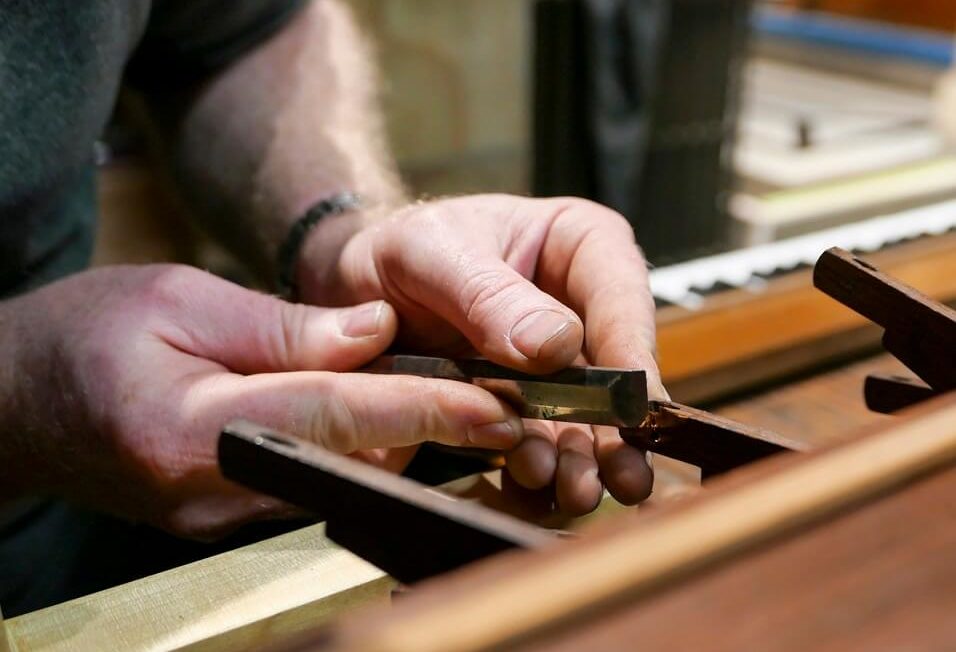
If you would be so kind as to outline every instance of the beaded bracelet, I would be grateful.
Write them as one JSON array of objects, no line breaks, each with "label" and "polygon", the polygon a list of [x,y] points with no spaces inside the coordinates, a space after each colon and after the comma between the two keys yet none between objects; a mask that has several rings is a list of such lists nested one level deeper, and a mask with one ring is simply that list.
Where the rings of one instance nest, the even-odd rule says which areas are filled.
[{"label": "beaded bracelet", "polygon": [[279,295],[288,300],[296,300],[298,293],[298,286],[296,278],[296,269],[302,245],[306,236],[325,216],[341,214],[358,208],[361,204],[360,196],[350,192],[346,192],[330,196],[318,202],[295,221],[278,251],[277,261],[278,265],[277,288]]}]

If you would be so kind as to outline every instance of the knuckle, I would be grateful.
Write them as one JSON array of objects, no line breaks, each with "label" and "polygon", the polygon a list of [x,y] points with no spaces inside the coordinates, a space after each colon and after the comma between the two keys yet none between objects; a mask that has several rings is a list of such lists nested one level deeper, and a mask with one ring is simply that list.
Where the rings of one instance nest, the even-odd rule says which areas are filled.
[{"label": "knuckle", "polygon": [[140,299],[149,307],[160,309],[177,309],[187,305],[196,292],[197,284],[206,277],[206,273],[192,267],[184,265],[161,265],[156,268],[140,289]]},{"label": "knuckle", "polygon": [[301,304],[286,304],[276,301],[273,308],[277,314],[275,319],[270,321],[279,327],[266,329],[266,336],[267,340],[264,344],[267,351],[270,351],[277,367],[284,369],[292,369],[297,356],[297,352],[302,348],[307,333],[311,307]]},{"label": "knuckle", "polygon": [[472,272],[467,280],[463,283],[460,297],[462,310],[469,322],[479,321],[497,313],[504,307],[514,302],[514,298],[521,290],[524,280],[499,270],[481,270]]},{"label": "knuckle", "polygon": [[467,428],[469,424],[478,424],[494,420],[497,416],[495,409],[490,409],[488,403],[478,398],[483,397],[484,391],[452,381],[445,381],[438,383],[422,381],[422,390],[416,394],[428,398],[420,402],[416,425],[429,439],[442,441],[453,444],[465,444],[468,440]]},{"label": "knuckle", "polygon": [[433,204],[411,205],[393,214],[387,221],[389,237],[393,240],[414,242],[420,245],[424,242],[429,242],[429,238],[421,238],[422,234],[432,233],[437,230],[442,229],[447,220],[447,211],[441,209]]},{"label": "knuckle", "polygon": [[418,378],[408,378],[405,384],[405,392],[419,398],[409,409],[403,411],[396,425],[398,435],[404,443],[434,441],[452,445],[464,445],[468,443],[468,425],[488,422],[487,409],[474,399],[485,391],[455,381]]},{"label": "knuckle", "polygon": [[560,215],[588,228],[609,229],[618,233],[623,237],[634,238],[633,228],[624,215],[611,208],[591,200],[580,198],[566,198]]},{"label": "knuckle", "polygon": [[457,425],[448,415],[453,414],[459,407],[458,402],[453,398],[445,396],[437,400],[425,402],[417,417],[417,426],[426,438],[433,441],[441,441],[454,444],[464,444],[467,440],[466,427]]},{"label": "knuckle", "polygon": [[331,451],[344,454],[355,452],[360,449],[359,434],[360,424],[355,412],[348,402],[341,396],[329,392],[328,399],[321,408],[312,412],[308,431],[311,440]]}]

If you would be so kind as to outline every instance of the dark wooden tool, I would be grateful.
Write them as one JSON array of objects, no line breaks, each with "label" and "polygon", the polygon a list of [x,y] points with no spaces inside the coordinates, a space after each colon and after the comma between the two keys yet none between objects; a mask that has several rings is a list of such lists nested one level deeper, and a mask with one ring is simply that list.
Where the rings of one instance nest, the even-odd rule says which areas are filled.
[{"label": "dark wooden tool", "polygon": [[221,433],[218,446],[219,465],[226,478],[312,511],[327,522],[326,531],[330,538],[406,584],[449,571],[487,556],[515,548],[531,549],[545,546],[560,535],[472,503],[460,501],[418,483],[249,422],[238,421],[228,425]]},{"label": "dark wooden tool", "polygon": [[700,410],[672,402],[650,402],[647,421],[641,428],[621,429],[621,437],[631,445],[692,464],[701,468],[702,480],[784,451],[802,451],[810,448],[803,444],[766,430],[746,425]]},{"label": "dark wooden tool", "polygon": [[[405,583],[414,583],[509,549],[540,548],[564,533],[545,530],[474,503],[460,501],[408,478],[403,478],[250,422],[236,421],[223,428],[218,445],[219,464],[225,478],[307,509],[326,521],[328,537]],[[700,466],[706,478],[786,450],[802,450],[806,447],[771,433],[677,404],[652,402],[643,427],[622,430],[622,435],[630,444]]]},{"label": "dark wooden tool", "polygon": [[[400,477],[254,424],[240,421],[228,425],[219,436],[219,461],[224,477],[310,510],[327,521],[327,536],[405,583],[412,583],[509,549],[542,547],[557,535],[476,504],[458,501],[411,479]],[[780,452],[801,449],[800,445],[773,434],[677,404],[648,402],[644,371],[576,366],[547,376],[530,376],[484,360],[453,360],[412,356],[387,356],[366,371],[452,379],[485,387],[511,403],[522,417],[621,427],[625,440],[635,446],[700,466],[706,478]]]},{"label": "dark wooden tool", "polygon": [[882,412],[892,412],[956,388],[956,311],[926,296],[915,289],[881,272],[865,261],[842,249],[832,248],[822,254],[814,269],[814,284],[818,289],[882,327],[884,347],[918,376],[926,385],[914,379],[892,377],[871,377],[866,380],[865,397],[871,410]]}]

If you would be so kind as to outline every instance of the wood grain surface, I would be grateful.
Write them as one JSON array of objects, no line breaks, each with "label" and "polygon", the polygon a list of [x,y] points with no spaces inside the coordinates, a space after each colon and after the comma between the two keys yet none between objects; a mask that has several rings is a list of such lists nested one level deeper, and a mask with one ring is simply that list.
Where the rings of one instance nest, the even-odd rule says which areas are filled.
[{"label": "wood grain surface", "polygon": [[[701,495],[630,522],[623,518],[598,534],[531,557],[520,554],[504,555],[424,585],[420,591],[378,618],[353,620],[301,649],[372,650],[448,650],[521,649],[583,627],[599,613],[604,617],[648,600],[730,564],[743,563],[757,551],[774,550],[773,544],[830,523],[894,493],[904,492],[956,463],[956,397],[949,396],[908,412],[909,417],[828,451],[772,459],[732,474]],[[902,541],[913,538],[913,530],[880,519],[880,525]],[[567,649],[619,649],[640,639],[622,636],[613,647],[572,647]],[[683,628],[693,629],[697,611],[683,613]],[[785,586],[776,598],[785,603],[791,599]],[[897,578],[880,575],[875,581],[895,582]],[[949,590],[946,574],[936,577]],[[873,596],[853,594],[865,601]]]},{"label": "wood grain surface", "polygon": [[862,428],[892,422],[892,417],[868,411],[863,398],[863,385],[868,374],[894,374],[907,373],[904,366],[888,354],[881,354],[740,398],[714,407],[716,413],[741,422],[765,428],[782,435],[816,447],[838,442]]},{"label": "wood grain surface", "polygon": [[621,437],[632,446],[694,465],[700,469],[702,478],[708,478],[783,452],[802,451],[809,448],[799,441],[787,438],[773,432],[684,405],[671,402],[653,402],[649,413],[650,427],[620,430]]},{"label": "wood grain surface", "polygon": [[12,652],[111,651],[184,650],[212,652],[256,649],[360,605],[386,598],[395,583],[374,567],[330,542],[324,535],[324,525],[319,524],[124,585],[5,621]]},{"label": "wood grain surface", "polygon": [[632,642],[643,651],[706,650],[714,652],[753,650],[764,652],[863,652],[909,650],[952,650],[956,641],[956,560],[951,553],[956,545],[956,470],[949,470],[840,519],[694,579],[648,600],[566,631],[563,635],[513,649],[542,651],[613,650]]}]

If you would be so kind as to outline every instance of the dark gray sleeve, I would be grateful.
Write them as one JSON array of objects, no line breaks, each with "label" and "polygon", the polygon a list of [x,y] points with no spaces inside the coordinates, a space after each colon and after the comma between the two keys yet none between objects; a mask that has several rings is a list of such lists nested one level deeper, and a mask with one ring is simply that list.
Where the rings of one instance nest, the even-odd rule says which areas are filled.
[{"label": "dark gray sleeve", "polygon": [[155,0],[145,33],[128,67],[127,80],[137,86],[154,88],[158,86],[179,86],[191,83],[223,67],[279,30],[306,4],[306,0]]}]

